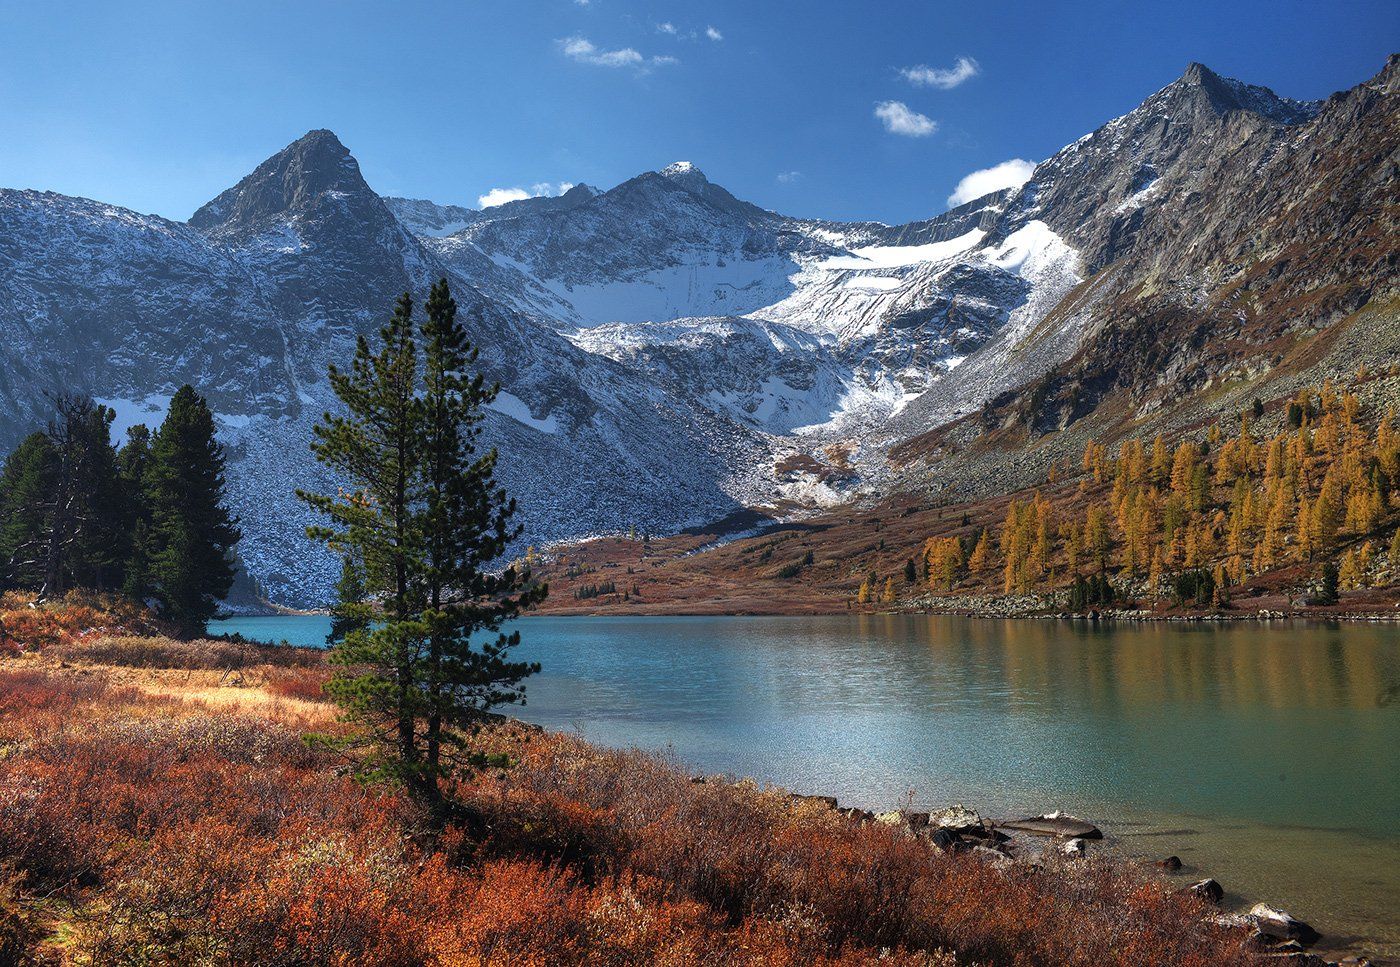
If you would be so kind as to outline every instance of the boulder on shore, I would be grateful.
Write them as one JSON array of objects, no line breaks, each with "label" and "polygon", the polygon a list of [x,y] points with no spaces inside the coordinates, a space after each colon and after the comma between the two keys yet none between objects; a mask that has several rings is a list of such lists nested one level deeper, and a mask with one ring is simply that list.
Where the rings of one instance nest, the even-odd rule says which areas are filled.
[{"label": "boulder on shore", "polygon": [[1055,836],[1067,838],[1102,839],[1104,834],[1095,826],[1083,820],[1059,812],[1055,812],[1039,816],[1001,822],[997,824],[1003,828],[1040,836]]},{"label": "boulder on shore", "polygon": [[957,834],[966,834],[980,836],[986,836],[986,829],[982,817],[975,810],[971,810],[959,804],[930,814],[929,821],[930,825],[945,829]]},{"label": "boulder on shore", "polygon": [[916,812],[905,810],[891,810],[875,815],[875,822],[885,825],[908,828],[914,830],[923,829],[929,825],[929,814],[924,812]]},{"label": "boulder on shore", "polygon": [[1185,888],[1179,892],[1189,893],[1213,904],[1218,904],[1223,900],[1224,894],[1223,887],[1215,880],[1211,878],[1206,878]]},{"label": "boulder on shore", "polygon": [[1312,926],[1291,916],[1285,912],[1261,903],[1255,905],[1246,916],[1264,936],[1278,940],[1296,940],[1305,945],[1315,944],[1321,935]]}]

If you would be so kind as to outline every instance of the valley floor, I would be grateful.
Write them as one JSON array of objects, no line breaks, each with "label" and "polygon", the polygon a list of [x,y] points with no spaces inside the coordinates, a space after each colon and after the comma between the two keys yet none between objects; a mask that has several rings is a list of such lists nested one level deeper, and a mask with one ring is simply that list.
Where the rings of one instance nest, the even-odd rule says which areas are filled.
[{"label": "valley floor", "polygon": [[97,600],[33,609],[11,595],[0,614],[0,849],[0,963],[415,964],[1153,964],[1198,965],[1263,962],[1247,928],[1219,923],[1209,903],[1123,863],[1063,857],[1056,849],[1020,862],[953,838],[941,845],[902,822],[890,824],[745,780],[699,779],[654,754],[610,750],[503,720],[480,729],[475,748],[510,764],[482,768],[453,790],[464,808],[460,824],[434,833],[413,804],[392,788],[360,786],[343,773],[343,760],[302,740],[307,732],[335,734],[344,728],[320,690],[328,672],[321,652],[226,641],[174,642],[140,611]]}]

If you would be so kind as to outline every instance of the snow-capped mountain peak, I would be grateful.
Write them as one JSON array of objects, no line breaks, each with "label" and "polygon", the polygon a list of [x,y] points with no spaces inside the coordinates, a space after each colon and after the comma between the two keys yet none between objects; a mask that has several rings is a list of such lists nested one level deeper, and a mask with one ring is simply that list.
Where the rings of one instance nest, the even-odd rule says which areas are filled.
[{"label": "snow-capped mountain peak", "polygon": [[689,161],[677,161],[663,168],[658,174],[675,184],[694,192],[698,192],[711,183],[699,168]]}]

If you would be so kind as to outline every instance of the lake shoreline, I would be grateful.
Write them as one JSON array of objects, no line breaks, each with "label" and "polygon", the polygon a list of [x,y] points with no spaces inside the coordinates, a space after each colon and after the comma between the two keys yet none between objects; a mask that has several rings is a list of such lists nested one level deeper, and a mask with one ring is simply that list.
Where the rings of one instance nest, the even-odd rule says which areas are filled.
[{"label": "lake shoreline", "polygon": [[[1215,623],[1284,621],[1367,623],[1400,623],[1400,604],[1395,612],[1307,610],[1284,611],[1264,610],[1253,612],[1214,612],[1174,611],[1168,613],[1129,609],[1106,610],[1091,614],[1013,608],[1001,609],[966,607],[939,608],[921,607],[886,609],[840,609],[787,608],[770,610],[711,608],[671,608],[647,605],[625,610],[613,608],[547,608],[520,617],[527,619],[554,617],[601,617],[616,618],[639,617],[814,617],[869,616],[944,616],[978,619],[1006,619],[1141,623],[1148,622]],[[326,612],[301,612],[320,615]]]},{"label": "lake shoreline", "polygon": [[[834,616],[534,615],[522,623],[522,658],[542,661],[546,672],[530,684],[530,705],[513,714],[553,732],[573,732],[608,748],[671,750],[689,773],[753,776],[776,788],[825,795],[877,811],[894,804],[929,811],[953,802],[976,803],[997,819],[1058,807],[1099,824],[1113,841],[1090,852],[1146,862],[1177,853],[1195,878],[1211,877],[1249,897],[1228,896],[1232,910],[1264,898],[1315,924],[1331,945],[1366,936],[1389,958],[1400,952],[1400,922],[1390,912],[1400,884],[1382,869],[1400,863],[1400,842],[1388,837],[1397,823],[1377,743],[1393,730],[1394,681],[1400,673],[1390,622],[1350,622],[1294,616],[1252,626],[1241,613],[1223,620],[1110,613],[1097,621],[1043,613],[1012,623],[1000,615],[905,612],[841,612]],[[291,640],[320,644],[328,619],[286,619]],[[243,635],[278,639],[284,630],[276,618],[248,621]]]}]

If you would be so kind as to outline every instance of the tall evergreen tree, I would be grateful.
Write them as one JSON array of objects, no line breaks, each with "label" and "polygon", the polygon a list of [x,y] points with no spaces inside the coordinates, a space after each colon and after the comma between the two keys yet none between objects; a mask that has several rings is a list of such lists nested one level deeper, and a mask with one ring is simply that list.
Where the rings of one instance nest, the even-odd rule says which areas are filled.
[{"label": "tall evergreen tree", "polygon": [[39,430],[26,438],[9,455],[0,474],[0,589],[37,588],[42,584],[49,502],[58,470],[58,458],[48,434]]},{"label": "tall evergreen tree", "polygon": [[104,405],[81,406],[76,412],[72,433],[82,454],[76,487],[81,491],[82,516],[71,560],[70,572],[72,584],[101,591],[119,590],[129,553],[129,530],[124,519],[127,507],[127,495],[120,471],[117,452],[111,444],[110,434],[115,411]]},{"label": "tall evergreen tree", "polygon": [[146,479],[152,517],[148,535],[150,583],[165,615],[186,635],[199,635],[216,612],[218,602],[232,586],[234,568],[230,553],[240,535],[225,504],[224,453],[216,439],[213,417],[205,401],[188,385],[181,387],[173,397],[166,417],[151,443]]},{"label": "tall evergreen tree", "polygon": [[151,594],[150,560],[151,507],[148,498],[151,433],[144,424],[138,424],[128,429],[127,441],[118,454],[118,461],[125,499],[123,518],[127,533],[127,558],[123,573],[122,593],[135,600],[145,600]]},{"label": "tall evergreen tree", "polygon": [[495,481],[496,450],[478,451],[484,408],[497,397],[499,386],[486,386],[482,374],[471,372],[479,357],[457,317],[457,308],[444,278],[434,286],[426,303],[422,335],[424,362],[422,429],[424,440],[422,532],[426,541],[424,581],[427,599],[424,619],[428,632],[425,740],[426,791],[435,798],[438,778],[450,772],[464,733],[493,705],[524,701],[523,679],[539,669],[537,665],[509,660],[509,650],[519,643],[519,632],[502,632],[502,624],[543,601],[548,588],[532,581],[528,566],[518,571],[513,565],[496,574],[487,569],[521,532],[512,522],[517,505]]},{"label": "tall evergreen tree", "polygon": [[13,477],[6,483],[6,513],[0,521],[0,548],[14,584],[38,589],[41,598],[58,595],[76,585],[103,588],[115,580],[124,557],[123,530],[113,515],[120,502],[120,482],[108,434],[114,412],[82,395],[53,396],[56,415],[44,432],[29,437],[14,455]]},{"label": "tall evergreen tree", "polygon": [[[329,657],[339,668],[326,690],[365,731],[371,751],[363,766],[367,776],[410,780],[423,774],[418,720],[423,704],[417,673],[425,630],[417,619],[421,611],[420,583],[412,579],[422,568],[422,537],[411,504],[421,462],[420,404],[416,396],[418,357],[413,330],[411,297],[404,293],[374,347],[361,335],[348,371],[330,366],[328,380],[346,412],[342,415],[325,414],[314,430],[312,449],[318,459],[336,471],[350,487],[332,496],[297,490],[298,496],[330,519],[330,526],[308,527],[308,534],[343,554],[352,553],[365,569],[366,584],[379,604],[378,622],[350,631]],[[337,606],[364,619],[366,605],[342,601]]]},{"label": "tall evergreen tree", "polygon": [[362,632],[371,625],[371,610],[366,600],[367,594],[363,571],[352,551],[347,548],[342,554],[342,565],[341,574],[336,584],[336,601],[331,610],[332,617],[331,626],[326,638],[327,645],[334,647],[342,642],[350,632]]},{"label": "tall evergreen tree", "polygon": [[422,333],[422,378],[410,296],[402,296],[373,349],[362,336],[348,372],[331,366],[330,381],[346,412],[343,416],[326,415],[315,430],[314,453],[346,479],[349,488],[334,496],[297,492],[332,523],[308,532],[363,565],[365,592],[379,604],[371,627],[368,605],[341,599],[336,609],[357,621],[330,656],[339,669],[327,690],[361,727],[371,755],[364,761],[367,776],[396,778],[433,806],[442,806],[441,779],[470,762],[463,747],[466,732],[494,706],[524,700],[522,681],[537,667],[507,657],[519,634],[502,632],[502,624],[544,598],[545,588],[532,582],[527,571],[487,571],[519,531],[510,523],[516,507],[494,480],[495,451],[477,451],[483,408],[497,393],[469,371],[476,360],[445,282],[433,288]]}]

